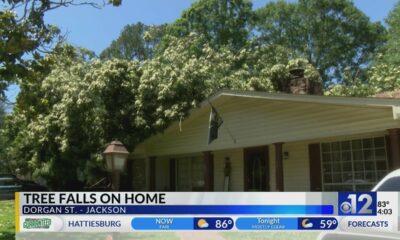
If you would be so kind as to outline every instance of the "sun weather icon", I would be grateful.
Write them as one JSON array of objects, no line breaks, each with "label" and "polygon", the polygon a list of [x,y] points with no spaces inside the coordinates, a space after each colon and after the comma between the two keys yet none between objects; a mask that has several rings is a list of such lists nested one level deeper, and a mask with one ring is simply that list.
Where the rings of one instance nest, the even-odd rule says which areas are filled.
[{"label": "sun weather icon", "polygon": [[203,228],[208,228],[209,226],[209,225],[205,219],[199,219],[197,223],[197,226],[200,228],[205,229]]},{"label": "sun weather icon", "polygon": [[306,229],[308,228],[312,228],[313,227],[313,223],[309,222],[309,219],[304,219],[301,224],[302,224],[302,227]]}]

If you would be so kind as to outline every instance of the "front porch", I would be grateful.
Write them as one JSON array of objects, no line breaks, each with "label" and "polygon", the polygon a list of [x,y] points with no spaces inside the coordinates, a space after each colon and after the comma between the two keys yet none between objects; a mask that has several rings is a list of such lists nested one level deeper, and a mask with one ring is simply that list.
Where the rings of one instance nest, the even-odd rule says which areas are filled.
[{"label": "front porch", "polygon": [[343,191],[368,190],[389,171],[400,167],[399,154],[399,132],[396,128],[385,132],[381,132],[292,142],[284,143],[277,143],[261,146],[210,151],[196,153],[151,157],[137,161],[143,161],[147,163],[146,188],[133,190],[164,191]]},{"label": "front porch", "polygon": [[[389,171],[400,167],[399,135],[400,123],[400,101],[396,99],[385,99],[276,94],[239,91],[220,92],[210,99],[224,121],[218,132],[218,139],[207,145],[208,126],[210,113],[209,103],[205,103],[198,109],[193,110],[186,120],[173,124],[161,134],[151,137],[135,148],[134,157],[134,166],[133,179],[134,190],[165,191],[343,191],[368,190]],[[134,179],[140,175],[141,179]]]}]

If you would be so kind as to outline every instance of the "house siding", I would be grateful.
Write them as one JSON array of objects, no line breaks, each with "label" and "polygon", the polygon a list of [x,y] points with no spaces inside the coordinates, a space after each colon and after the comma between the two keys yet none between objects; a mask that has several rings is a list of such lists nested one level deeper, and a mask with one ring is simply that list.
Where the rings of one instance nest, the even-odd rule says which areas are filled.
[{"label": "house siding", "polygon": [[205,109],[183,121],[180,128],[176,125],[169,128],[164,133],[152,138],[139,148],[143,150],[142,154],[163,155],[192,153],[190,152],[212,151],[272,144],[276,142],[291,142],[330,137],[335,137],[381,131],[388,129],[400,127],[400,121],[393,119],[392,109],[388,107],[360,107],[310,103],[300,103],[254,99],[233,98],[229,101],[220,105],[215,102],[215,107],[223,118],[224,122],[219,131],[219,137],[209,145],[207,143],[209,112]]},{"label": "house siding", "polygon": [[310,189],[309,165],[308,148],[308,142],[294,142],[290,143],[284,144],[283,149],[284,153],[286,150],[289,154],[289,158],[284,160],[284,191],[309,191]]},{"label": "house siding", "polygon": [[216,151],[214,154],[214,191],[224,191],[224,176],[225,158],[229,156],[231,163],[231,169],[232,167],[230,178],[229,191],[244,191],[244,187],[243,156],[243,149],[236,149],[221,151]]},{"label": "house siding", "polygon": [[[340,141],[385,136],[387,133],[383,131],[378,132],[325,138],[303,141],[290,142],[283,145],[283,152],[289,152],[289,157],[283,160],[284,172],[284,191],[310,191],[310,173],[308,145],[312,143],[316,143]],[[224,191],[224,174],[225,158],[229,156],[232,168],[229,191],[244,191],[244,173],[243,148],[236,148],[225,150],[213,151],[214,159],[214,191]],[[156,159],[156,190],[162,191],[169,190],[169,160],[173,156],[165,156]],[[270,191],[276,191],[275,178],[275,148],[273,144],[269,146],[269,181]],[[180,157],[185,156],[193,156],[193,154],[188,155],[181,155]],[[173,157],[179,159],[178,155]],[[195,153],[197,156],[202,153]]]},{"label": "house siding", "polygon": [[[310,187],[309,177],[308,148],[308,142],[303,141],[301,142],[295,142],[285,143],[283,146],[283,152],[289,152],[289,158],[283,160],[284,178],[284,191],[309,191]],[[269,146],[270,157],[270,172],[269,170],[270,178],[270,187],[271,191],[276,191],[275,172],[275,149],[274,145]]]},{"label": "house siding", "polygon": [[[284,160],[284,181],[285,191],[310,191],[310,173],[309,158],[308,145],[314,143],[332,142],[358,139],[378,137],[383,137],[388,134],[384,131],[380,131],[382,132],[369,133],[354,135],[349,135],[345,136],[324,138],[305,141],[293,142],[287,143],[283,145],[283,151],[289,151],[289,158]],[[270,156],[271,162],[270,160],[270,165],[272,169],[271,174],[271,186],[275,186],[274,183],[274,165],[275,153],[273,152]]]}]

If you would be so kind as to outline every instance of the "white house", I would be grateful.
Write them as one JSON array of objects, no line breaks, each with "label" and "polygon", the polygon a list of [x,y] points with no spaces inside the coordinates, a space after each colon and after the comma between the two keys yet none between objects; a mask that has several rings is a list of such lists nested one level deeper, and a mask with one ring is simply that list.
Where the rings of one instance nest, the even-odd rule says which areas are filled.
[{"label": "white house", "polygon": [[[219,130],[219,137],[208,145],[208,131],[210,111],[211,107],[208,102],[204,102],[199,109],[194,109],[184,121],[173,124],[161,134],[151,137],[135,148],[133,158],[133,166],[143,166],[134,168],[133,181],[134,190],[165,191],[321,191],[368,190],[392,169],[400,167],[399,133],[400,125],[400,100],[392,99],[337,97],[242,91],[222,91],[212,97],[210,101],[224,121]],[[146,173],[140,171],[145,165]]]}]

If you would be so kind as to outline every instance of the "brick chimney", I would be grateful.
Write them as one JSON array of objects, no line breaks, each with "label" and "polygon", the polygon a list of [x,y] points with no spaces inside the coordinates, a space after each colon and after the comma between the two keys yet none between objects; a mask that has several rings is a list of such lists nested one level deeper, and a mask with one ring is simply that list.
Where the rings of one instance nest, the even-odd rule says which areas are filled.
[{"label": "brick chimney", "polygon": [[296,94],[303,94],[318,95],[322,95],[322,88],[321,83],[312,81],[304,77],[304,69],[300,68],[290,69],[290,74],[289,93]]}]

